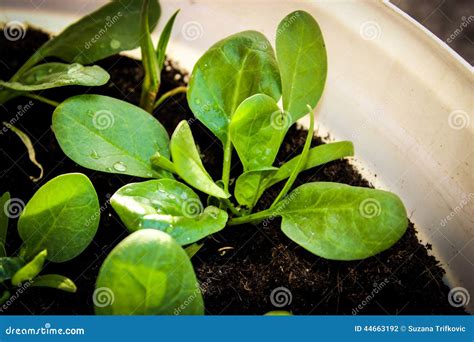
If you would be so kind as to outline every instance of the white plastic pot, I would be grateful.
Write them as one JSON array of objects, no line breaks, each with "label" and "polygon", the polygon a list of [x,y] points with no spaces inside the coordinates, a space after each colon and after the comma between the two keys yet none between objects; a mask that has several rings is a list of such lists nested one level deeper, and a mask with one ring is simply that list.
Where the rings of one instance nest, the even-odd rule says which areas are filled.
[{"label": "white plastic pot", "polygon": [[[474,206],[473,155],[474,130],[472,122],[473,102],[473,69],[445,44],[415,21],[389,3],[377,1],[272,1],[252,0],[232,1],[198,0],[176,1],[161,1],[163,9],[162,19],[167,19],[176,8],[181,8],[170,43],[169,55],[189,71],[199,56],[217,40],[236,32],[251,29],[261,31],[273,42],[277,24],[288,12],[299,9],[306,10],[316,17],[322,29],[328,50],[329,70],[327,85],[316,115],[320,134],[330,133],[333,140],[352,139],[356,148],[355,163],[367,178],[377,187],[390,190],[400,195],[408,210],[410,219],[415,223],[421,240],[434,246],[432,252],[441,262],[447,273],[446,280],[451,287],[462,287],[474,295],[473,266],[474,262],[473,213]],[[0,21],[9,22],[14,21],[27,22],[56,34],[74,20],[106,2],[23,0],[3,0]],[[472,311],[474,306],[471,300],[467,307]]]}]

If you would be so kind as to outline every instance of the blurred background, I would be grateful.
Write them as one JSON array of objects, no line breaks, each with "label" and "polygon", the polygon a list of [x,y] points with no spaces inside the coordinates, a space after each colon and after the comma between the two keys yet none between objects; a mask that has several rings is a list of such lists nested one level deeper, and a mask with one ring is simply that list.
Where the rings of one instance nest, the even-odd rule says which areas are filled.
[{"label": "blurred background", "polygon": [[472,65],[474,64],[474,0],[391,0],[390,2],[394,4],[402,10],[418,21],[446,43]]}]

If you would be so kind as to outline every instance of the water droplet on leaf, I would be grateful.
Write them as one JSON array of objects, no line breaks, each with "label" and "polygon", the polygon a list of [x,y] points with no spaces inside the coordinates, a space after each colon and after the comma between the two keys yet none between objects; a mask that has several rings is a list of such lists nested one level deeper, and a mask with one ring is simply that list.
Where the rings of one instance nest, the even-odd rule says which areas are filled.
[{"label": "water droplet on leaf", "polygon": [[114,162],[113,168],[117,171],[121,172],[125,172],[127,169],[126,165],[124,163],[120,162],[116,162],[115,164]]}]

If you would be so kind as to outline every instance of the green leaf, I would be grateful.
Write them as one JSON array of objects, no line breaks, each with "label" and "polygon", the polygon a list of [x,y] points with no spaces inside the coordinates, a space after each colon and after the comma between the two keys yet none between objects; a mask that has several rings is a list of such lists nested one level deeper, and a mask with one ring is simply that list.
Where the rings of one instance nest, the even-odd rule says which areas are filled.
[{"label": "green leaf", "polygon": [[98,228],[100,215],[98,198],[92,183],[85,175],[78,173],[71,173],[58,176],[43,185],[33,196],[25,207],[18,221],[18,230],[26,248],[25,253],[27,258],[32,257],[44,249],[48,251],[48,260],[55,262],[63,262],[72,259],[81,253],[91,242]]},{"label": "green leaf", "polygon": [[225,146],[228,138],[229,123],[235,111],[242,101],[255,94],[261,93],[270,96],[277,101],[281,96],[281,87],[278,67],[271,44],[261,33],[253,31],[246,31],[228,37],[216,43],[201,57],[195,65],[189,83],[189,88],[187,93],[189,105],[195,116],[219,138]]},{"label": "green leaf", "polygon": [[257,94],[248,98],[241,103],[236,110],[230,124],[230,134],[232,142],[237,152],[244,167],[244,171],[260,169],[271,166],[274,161],[287,130],[291,122],[285,120],[285,113],[281,111],[273,98],[263,94]]},{"label": "green leaf", "polygon": [[[83,17],[78,21],[68,27],[59,35],[42,46],[37,53],[43,57],[50,56],[55,56],[72,63],[89,64],[122,51],[134,49],[139,46],[140,36],[140,28],[138,24],[143,0],[117,0],[110,2],[96,11]],[[151,31],[155,27],[160,16],[160,7],[158,1],[150,1],[149,14],[149,23]]]},{"label": "green leaf", "polygon": [[184,119],[177,126],[171,138],[170,147],[173,163],[179,176],[192,186],[210,195],[221,198],[227,198],[231,195],[227,193],[214,182],[203,166],[200,156],[195,144],[189,125]]},{"label": "green leaf", "polygon": [[10,196],[9,192],[5,192],[0,198],[0,257],[5,257],[6,255],[5,249],[6,239],[8,227],[9,218],[7,215],[7,207],[10,201]]},{"label": "green leaf", "polygon": [[190,261],[185,251],[168,234],[152,229],[145,229],[133,233],[117,245],[108,256],[101,267],[97,281],[94,296],[95,310],[96,314],[103,315],[200,315],[204,313],[203,299]]},{"label": "green leaf", "polygon": [[0,283],[4,282],[6,280],[11,279],[16,272],[22,267],[26,264],[25,263],[21,258],[17,257],[0,257]]},{"label": "green leaf", "polygon": [[402,202],[395,194],[389,192],[367,188],[355,187],[336,183],[316,182],[305,184],[295,189],[282,201],[278,203],[274,210],[275,214],[282,217],[282,231],[291,239],[309,251],[326,259],[341,260],[354,260],[367,258],[387,249],[400,239],[408,226],[406,211]]},{"label": "green leaf", "polygon": [[188,246],[184,249],[190,259],[196,254],[198,253],[200,249],[204,246],[204,243],[198,244],[200,243],[194,243]]},{"label": "green leaf", "polygon": [[0,298],[0,305],[4,304],[11,296],[11,294],[8,290],[4,290],[1,295]]},{"label": "green leaf", "polygon": [[110,76],[105,70],[98,66],[92,66],[86,67],[76,63],[72,64],[68,64],[52,62],[39,65],[31,69],[22,75],[18,81],[14,82],[10,82],[0,81],[0,86],[14,90],[21,91],[35,91],[71,85],[92,86],[100,86],[107,83]]},{"label": "green leaf", "polygon": [[[259,170],[245,172],[237,179],[234,193],[239,204],[244,205],[252,209],[265,190],[277,183],[284,180],[289,177],[297,165],[302,155],[298,155],[282,165],[280,168],[266,168]],[[310,149],[306,163],[303,170],[307,170],[344,157],[351,156],[354,154],[353,144],[347,141],[324,144]]]},{"label": "green leaf", "polygon": [[156,151],[169,159],[169,140],[167,132],[158,121],[142,109],[124,101],[100,95],[80,95],[69,98],[56,108],[53,115],[53,130],[64,153],[70,158],[80,165],[90,169],[106,172],[124,174],[146,178],[152,178],[169,177],[169,173],[152,167],[150,159]]},{"label": "green leaf", "polygon": [[140,29],[141,35],[140,40],[141,54],[144,71],[144,80],[143,78],[140,106],[145,110],[151,113],[153,109],[153,105],[157,94],[160,82],[160,70],[155,57],[155,53],[149,27],[148,18],[149,2],[148,0],[144,0],[141,10],[140,21]]},{"label": "green leaf", "polygon": [[111,201],[112,206],[126,226],[132,232],[139,229],[150,228],[161,230],[169,234],[181,245],[189,244],[199,240],[224,228],[228,217],[226,212],[215,207],[211,206],[204,209],[199,197],[187,186],[174,180],[162,179],[129,184],[121,188],[112,196]]},{"label": "green leaf", "polygon": [[303,11],[295,11],[286,16],[281,22],[278,27],[276,39],[276,52],[281,75],[282,88],[283,108],[288,112],[294,122],[303,116],[308,113],[307,104],[314,108],[319,100],[323,91],[327,73],[327,58],[324,40],[319,26],[312,16],[308,13]]},{"label": "green leaf", "polygon": [[56,274],[47,274],[40,276],[36,277],[31,285],[33,287],[46,287],[53,288],[67,292],[74,293],[78,290],[74,282],[70,279],[64,276]]},{"label": "green leaf", "polygon": [[30,281],[40,273],[43,268],[44,263],[46,260],[48,254],[46,248],[39,253],[35,257],[16,272],[11,279],[12,285],[17,286],[26,281]]},{"label": "green leaf", "polygon": [[166,55],[166,51],[169,40],[173,27],[176,17],[180,10],[177,10],[170,18],[163,29],[162,33],[161,33],[159,41],[156,48],[156,57],[157,63],[159,70],[162,70],[162,68],[164,64]]}]

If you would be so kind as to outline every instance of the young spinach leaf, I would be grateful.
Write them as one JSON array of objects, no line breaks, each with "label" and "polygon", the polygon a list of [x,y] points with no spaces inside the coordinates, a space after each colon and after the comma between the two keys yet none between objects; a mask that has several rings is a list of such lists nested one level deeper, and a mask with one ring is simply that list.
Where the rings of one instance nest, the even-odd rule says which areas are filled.
[{"label": "young spinach leaf", "polygon": [[124,101],[109,97],[97,95],[80,95],[69,98],[56,108],[53,115],[53,130],[64,153],[70,158],[80,165],[92,169],[105,172],[124,174],[146,178],[171,177],[167,171],[153,169],[150,159],[156,151],[169,159],[169,140],[167,132],[158,121],[142,109]]},{"label": "young spinach leaf", "polygon": [[[288,178],[298,163],[302,155],[298,155],[285,163],[279,168],[272,167],[259,170],[249,171],[244,173],[237,179],[234,193],[239,204],[247,206],[249,208],[253,208],[263,192],[275,184]],[[302,170],[307,170],[324,164],[329,162],[335,160],[354,155],[353,143],[346,141],[332,143],[324,144],[310,149],[306,163]]]},{"label": "young spinach leaf", "polygon": [[280,110],[275,100],[270,96],[263,94],[256,94],[246,99],[238,106],[230,123],[230,137],[244,167],[244,171],[255,170],[270,167],[274,161],[287,130],[291,122],[284,120],[285,113]]},{"label": "young spinach leaf", "polygon": [[230,195],[217,185],[212,179],[203,166],[200,156],[195,144],[189,125],[184,119],[177,126],[171,138],[170,147],[172,158],[177,174],[189,184],[198,189],[212,196],[220,198],[228,198]]},{"label": "young spinach leaf", "polygon": [[261,33],[253,31],[245,31],[225,38],[213,45],[196,63],[189,81],[188,102],[195,116],[219,138],[224,145],[228,139],[229,123],[237,108],[243,100],[255,94],[261,93],[269,96],[277,101],[281,96],[281,88],[278,67],[271,44]]},{"label": "young spinach leaf", "polygon": [[0,283],[1,283],[12,278],[15,273],[25,265],[25,262],[19,257],[0,257]]},{"label": "young spinach leaf", "polygon": [[56,274],[48,274],[35,277],[31,285],[33,287],[45,287],[52,288],[60,290],[67,292],[74,293],[78,290],[74,282],[70,279],[64,276]]},{"label": "young spinach leaf", "polygon": [[163,179],[129,184],[121,188],[112,196],[111,201],[112,206],[127,227],[132,232],[139,229],[150,228],[161,230],[171,235],[181,245],[189,244],[199,240],[224,228],[228,217],[226,212],[212,206],[204,208],[198,196],[187,186],[174,180]]},{"label": "young spinach leaf", "polygon": [[101,315],[171,315],[175,314],[192,315],[199,315],[204,313],[203,299],[190,261],[186,253],[171,236],[161,231],[150,229],[144,229],[133,233],[117,245],[107,257],[100,269],[96,285],[96,295],[105,290],[113,295],[114,300],[108,305],[95,305],[95,313]]},{"label": "young spinach leaf", "polygon": [[407,220],[406,211],[400,199],[393,193],[368,188],[356,187],[335,183],[317,182],[302,185],[294,190],[270,212],[282,217],[282,231],[291,239],[309,251],[326,259],[341,260],[354,260],[367,258],[387,249],[400,239],[407,227]]},{"label": "young spinach leaf", "polygon": [[30,281],[40,273],[46,260],[48,254],[46,248],[39,253],[30,261],[20,268],[13,276],[11,280],[12,285],[17,286],[26,281]]},{"label": "young spinach leaf", "polygon": [[283,106],[284,110],[288,112],[294,122],[306,114],[308,104],[314,109],[321,96],[325,83],[327,72],[327,58],[324,40],[319,26],[313,17],[308,13],[304,11],[295,11],[286,16],[281,22],[278,27],[276,39],[276,51],[279,68],[281,75]]},{"label": "young spinach leaf", "polygon": [[48,251],[48,260],[55,262],[62,262],[70,260],[80,254],[91,242],[99,225],[99,204],[96,192],[91,182],[84,174],[72,173],[58,176],[45,184],[35,193],[25,207],[18,221],[18,232],[24,242],[25,252],[25,257],[29,259],[44,249]]},{"label": "young spinach leaf", "polygon": [[[176,17],[180,10],[177,10],[170,18],[164,27],[157,45],[155,54],[156,54],[157,64],[161,73],[164,64],[166,55],[166,51],[172,30]],[[160,72],[157,76],[160,78]]]},{"label": "young spinach leaf", "polygon": [[10,203],[10,195],[7,191],[0,198],[0,258],[6,256],[5,246],[8,227],[9,218],[7,215],[8,210],[7,206],[8,207]]},{"label": "young spinach leaf", "polygon": [[53,62],[39,65],[34,67],[22,75],[18,81],[12,82],[8,82],[0,81],[0,86],[18,91],[35,91],[71,85],[92,86],[100,86],[107,83],[110,76],[105,70],[98,66],[83,66],[77,63],[71,64]]}]

